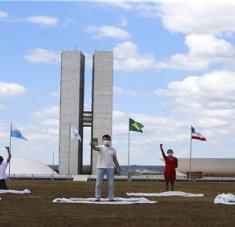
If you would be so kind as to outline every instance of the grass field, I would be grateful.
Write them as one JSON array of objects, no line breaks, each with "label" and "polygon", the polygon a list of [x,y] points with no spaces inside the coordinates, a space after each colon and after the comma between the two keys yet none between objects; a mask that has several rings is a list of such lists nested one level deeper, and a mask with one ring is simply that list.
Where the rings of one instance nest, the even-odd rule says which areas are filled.
[{"label": "grass field", "polygon": [[[200,193],[204,193],[206,197],[198,198],[180,198],[176,197],[160,198],[152,197],[151,200],[157,200],[159,204],[129,205],[117,206],[113,205],[77,204],[53,204],[52,200],[57,197],[93,197],[95,182],[40,181],[10,180],[7,185],[12,189],[22,189],[27,188],[33,191],[31,195],[1,195],[0,206],[0,227],[11,226],[20,226],[24,227],[29,226],[72,226],[92,226],[96,227],[101,226],[157,226],[161,227],[168,226],[181,226],[185,227],[190,226],[218,226],[231,227],[235,226],[235,206],[215,205],[213,203],[215,196],[220,193],[235,193],[235,183],[176,183],[176,190],[181,191]],[[115,182],[115,186],[116,196],[125,197],[126,192],[161,192],[164,188],[164,182]],[[105,196],[107,184],[104,184],[103,196]]]}]

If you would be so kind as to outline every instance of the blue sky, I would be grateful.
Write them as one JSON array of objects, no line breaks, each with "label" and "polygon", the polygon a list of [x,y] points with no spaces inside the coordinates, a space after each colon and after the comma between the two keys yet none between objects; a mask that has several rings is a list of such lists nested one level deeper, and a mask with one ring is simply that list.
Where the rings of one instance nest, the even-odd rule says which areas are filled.
[{"label": "blue sky", "polygon": [[[190,126],[192,125],[202,134],[208,138],[207,142],[193,141],[193,157],[234,157],[235,107],[235,76],[234,67],[235,51],[234,46],[235,18],[234,14],[235,4],[231,1],[209,3],[182,1],[158,1],[146,2],[125,2],[121,1],[111,2],[0,2],[0,9],[0,120],[0,142],[1,148],[9,142],[8,133],[10,121],[20,129],[29,142],[13,139],[13,155],[24,156],[50,164],[54,151],[58,163],[58,146],[60,71],[60,53],[64,50],[81,50],[86,56],[86,86],[85,105],[88,110],[90,105],[91,73],[90,59],[95,50],[114,50],[113,146],[118,149],[118,156],[121,164],[127,164],[127,132],[129,115],[145,125],[143,134],[132,133],[131,142],[131,164],[161,164],[159,147],[160,143],[174,150],[177,157],[189,157]],[[89,130],[85,130],[85,163],[89,162],[88,144],[89,140]]]}]

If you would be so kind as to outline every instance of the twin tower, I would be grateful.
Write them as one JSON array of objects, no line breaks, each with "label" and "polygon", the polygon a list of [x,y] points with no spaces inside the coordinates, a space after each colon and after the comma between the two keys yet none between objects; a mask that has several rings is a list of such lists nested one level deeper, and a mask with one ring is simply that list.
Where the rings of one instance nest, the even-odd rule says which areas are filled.
[{"label": "twin tower", "polygon": [[[85,57],[83,53],[79,51],[63,51],[61,57],[61,78],[60,101],[60,121],[59,144],[59,174],[74,175],[82,173],[83,159],[83,127],[91,127],[91,138],[98,138],[100,144],[102,135],[107,134],[111,135],[112,133],[113,83],[113,53],[110,51],[96,51],[93,57],[92,76],[92,102],[91,111],[84,111],[84,98],[85,66]],[[70,139],[70,126],[77,129],[82,140],[80,141]],[[96,171],[97,157],[96,153],[91,151],[91,170],[94,175]]]}]

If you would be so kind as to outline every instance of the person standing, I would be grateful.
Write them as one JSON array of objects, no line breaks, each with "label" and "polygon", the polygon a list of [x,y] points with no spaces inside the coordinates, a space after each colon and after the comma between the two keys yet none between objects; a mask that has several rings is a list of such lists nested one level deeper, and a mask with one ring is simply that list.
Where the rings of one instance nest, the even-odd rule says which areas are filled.
[{"label": "person standing", "polygon": [[10,149],[7,145],[5,148],[6,149],[8,153],[8,157],[5,163],[4,160],[2,156],[0,156],[0,189],[8,189],[6,182],[6,169],[11,159],[11,154]]},{"label": "person standing", "polygon": [[171,191],[174,191],[174,186],[176,178],[176,169],[178,166],[178,160],[177,158],[173,156],[173,150],[169,149],[167,151],[167,156],[165,153],[163,149],[163,144],[160,144],[160,146],[161,152],[165,162],[164,176],[165,182],[165,188],[167,192],[169,189],[169,182],[171,185]]},{"label": "person standing", "polygon": [[95,145],[96,144],[92,143],[91,144],[92,149],[98,152],[98,158],[96,175],[96,182],[95,195],[96,201],[100,201],[101,194],[101,190],[103,179],[105,175],[107,176],[108,184],[108,193],[109,201],[113,201],[114,195],[114,169],[115,167],[117,171],[117,175],[121,175],[121,171],[117,158],[116,151],[111,145],[111,137],[108,135],[103,135],[102,138],[103,145],[99,145],[95,146]]}]

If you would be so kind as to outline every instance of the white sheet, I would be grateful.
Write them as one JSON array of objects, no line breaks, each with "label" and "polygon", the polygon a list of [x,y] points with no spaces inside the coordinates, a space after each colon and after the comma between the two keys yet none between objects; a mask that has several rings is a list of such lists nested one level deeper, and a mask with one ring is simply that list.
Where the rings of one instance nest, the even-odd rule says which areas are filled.
[{"label": "white sheet", "polygon": [[122,205],[139,204],[146,204],[146,203],[150,204],[157,203],[157,201],[152,201],[142,197],[140,198],[125,198],[118,197],[114,198],[114,201],[110,201],[107,199],[103,199],[102,197],[100,202],[96,202],[95,199],[96,198],[57,198],[52,201],[54,203],[73,203],[90,204],[100,204],[117,205]]},{"label": "white sheet", "polygon": [[190,193],[179,191],[165,191],[167,192],[155,193],[125,193],[129,196],[144,196],[151,197],[149,196],[160,197],[172,196],[189,197],[202,197],[205,195],[203,194]]},{"label": "white sheet", "polygon": [[227,193],[221,193],[223,194],[218,194],[214,200],[214,204],[220,204],[231,205],[235,205],[235,195],[230,193],[226,194]]},{"label": "white sheet", "polygon": [[31,191],[27,189],[21,190],[6,190],[0,189],[0,194],[21,194],[19,195],[26,194],[31,194]]}]

